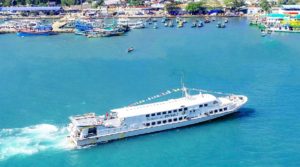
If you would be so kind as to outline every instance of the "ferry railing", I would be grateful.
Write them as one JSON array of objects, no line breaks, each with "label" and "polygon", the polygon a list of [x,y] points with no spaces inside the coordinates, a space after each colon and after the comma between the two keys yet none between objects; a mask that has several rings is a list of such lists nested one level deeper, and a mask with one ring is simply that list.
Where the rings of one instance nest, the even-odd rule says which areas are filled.
[{"label": "ferry railing", "polygon": [[122,127],[116,128],[106,129],[98,131],[100,135],[98,136],[101,136],[111,134],[119,133],[123,132],[127,132],[131,130],[138,129],[140,129],[144,126],[138,126],[132,127],[124,126],[126,127]]}]

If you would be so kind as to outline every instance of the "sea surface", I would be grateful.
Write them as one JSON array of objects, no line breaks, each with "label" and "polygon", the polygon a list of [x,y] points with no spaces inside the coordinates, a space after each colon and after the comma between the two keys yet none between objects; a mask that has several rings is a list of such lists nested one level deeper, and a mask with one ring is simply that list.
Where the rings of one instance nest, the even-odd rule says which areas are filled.
[{"label": "sea surface", "polygon": [[[226,166],[230,167],[261,166],[300,166],[300,34],[276,33],[266,37],[261,37],[259,30],[249,26],[246,18],[231,18],[225,29],[218,29],[215,22],[198,29],[190,28],[191,21],[183,28],[166,28],[158,21],[159,29],[148,28],[139,30],[134,30],[121,37],[99,38],[91,39],[71,34],[64,34],[46,37],[19,37],[14,34],[0,35],[0,167],[58,167],[77,166],[83,167],[148,166]],[[125,106],[153,95],[181,86],[180,81],[182,77],[187,87],[246,95],[249,99],[248,103],[236,113],[221,119],[193,126],[125,139],[102,145],[75,150],[70,148],[65,139],[67,135],[66,128],[69,116],[91,112],[103,114],[111,109]],[[136,48],[131,54],[126,53],[129,47]]]}]

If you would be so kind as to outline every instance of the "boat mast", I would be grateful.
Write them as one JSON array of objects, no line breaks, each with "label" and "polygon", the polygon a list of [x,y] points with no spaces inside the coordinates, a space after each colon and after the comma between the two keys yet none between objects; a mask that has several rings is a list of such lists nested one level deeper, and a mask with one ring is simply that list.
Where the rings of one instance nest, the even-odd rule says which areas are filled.
[{"label": "boat mast", "polygon": [[188,98],[190,97],[190,93],[189,95],[188,90],[185,86],[183,81],[183,77],[181,77],[182,93],[182,96]]}]

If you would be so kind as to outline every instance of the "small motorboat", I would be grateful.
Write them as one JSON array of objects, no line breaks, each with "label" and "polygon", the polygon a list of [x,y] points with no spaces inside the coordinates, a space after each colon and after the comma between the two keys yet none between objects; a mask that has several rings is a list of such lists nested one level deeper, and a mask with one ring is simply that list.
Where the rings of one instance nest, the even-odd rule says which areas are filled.
[{"label": "small motorboat", "polygon": [[167,22],[163,25],[166,27],[168,27],[168,23]]},{"label": "small motorboat", "polygon": [[266,31],[261,31],[261,36],[264,37],[268,34],[267,33]]},{"label": "small motorboat", "polygon": [[173,21],[171,21],[173,20],[169,21],[168,26],[170,27],[174,27]]},{"label": "small motorboat", "polygon": [[128,48],[127,52],[129,53],[135,50],[133,49],[135,48],[131,47],[129,48]]},{"label": "small motorboat", "polygon": [[226,27],[224,23],[218,22],[217,26],[215,27],[220,28],[225,28]]},{"label": "small motorboat", "polygon": [[228,23],[229,22],[227,17],[226,19],[225,17],[225,19],[224,23]]},{"label": "small motorboat", "polygon": [[183,26],[183,22],[181,21],[179,22],[178,23],[177,27],[180,28],[184,27]]},{"label": "small motorboat", "polygon": [[193,24],[192,22],[191,28],[193,28],[197,27],[197,25],[195,21]]},{"label": "small motorboat", "polygon": [[155,22],[153,28],[156,29],[158,28],[157,24]]},{"label": "small motorboat", "polygon": [[203,22],[200,21],[197,25],[198,29],[199,28],[204,26]]},{"label": "small motorboat", "polygon": [[210,20],[207,18],[206,17],[204,23],[210,23]]},{"label": "small motorboat", "polygon": [[212,21],[216,21],[216,19],[214,18],[212,18]]}]

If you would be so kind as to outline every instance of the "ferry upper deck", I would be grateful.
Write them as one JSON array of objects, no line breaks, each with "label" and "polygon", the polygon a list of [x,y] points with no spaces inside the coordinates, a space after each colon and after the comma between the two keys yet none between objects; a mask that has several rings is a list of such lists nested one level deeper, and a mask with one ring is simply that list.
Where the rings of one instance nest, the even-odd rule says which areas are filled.
[{"label": "ferry upper deck", "polygon": [[127,117],[131,117],[141,115],[150,114],[152,113],[166,111],[178,109],[185,107],[189,107],[194,106],[201,104],[206,104],[211,102],[216,101],[220,103],[228,102],[230,101],[225,98],[217,98],[214,96],[210,94],[199,94],[195,95],[191,95],[189,96],[176,99],[171,99],[166,101],[147,104],[142,105],[125,107],[117,109],[112,110],[112,112],[117,113],[118,117],[123,117],[121,118]]}]

